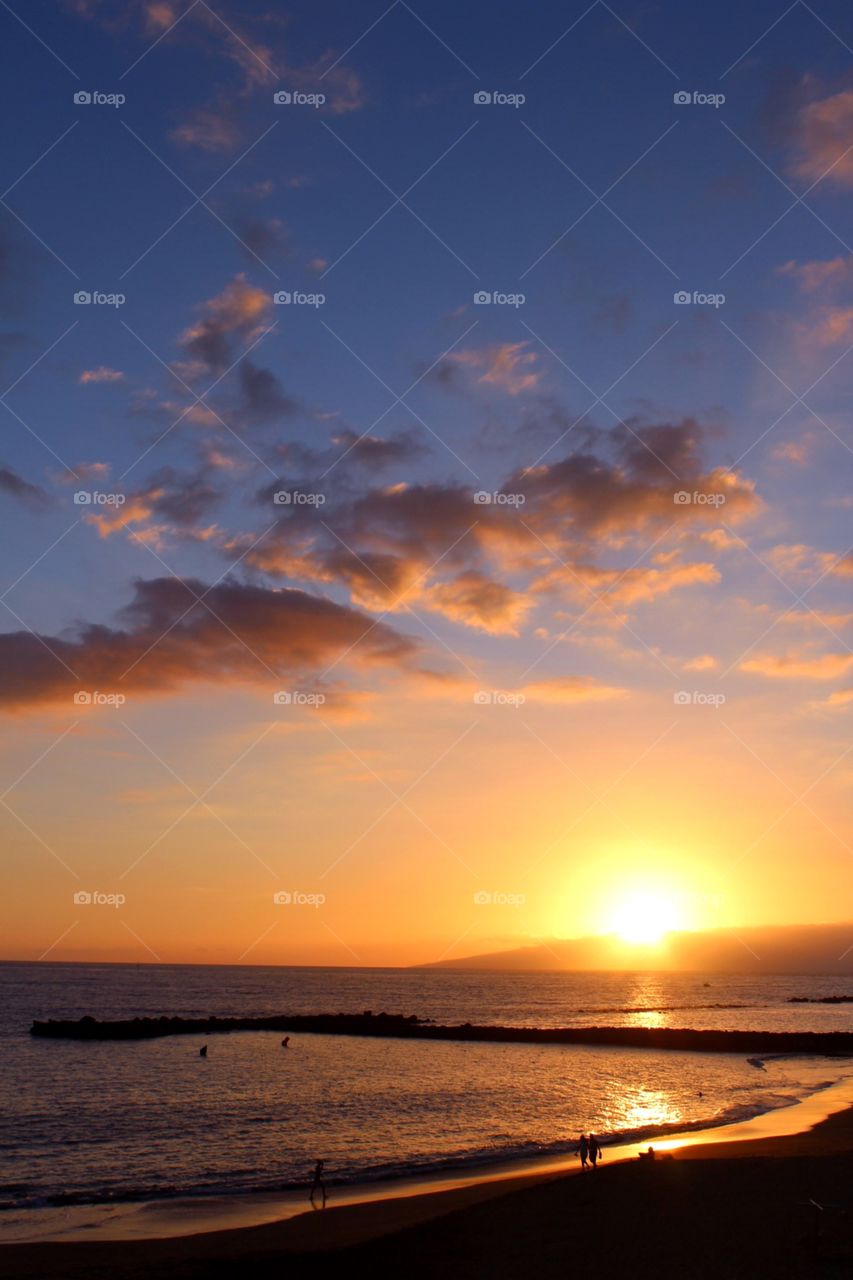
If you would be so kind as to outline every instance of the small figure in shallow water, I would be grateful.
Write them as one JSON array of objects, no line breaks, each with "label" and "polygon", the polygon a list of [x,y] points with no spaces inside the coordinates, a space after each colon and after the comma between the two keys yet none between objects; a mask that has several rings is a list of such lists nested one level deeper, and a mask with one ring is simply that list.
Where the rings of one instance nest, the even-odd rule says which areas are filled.
[{"label": "small figure in shallow water", "polygon": [[199,1056],[203,1058],[207,1057],[208,1048],[206,1044],[200,1048],[199,1052]]},{"label": "small figure in shallow water", "polygon": [[313,1172],[313,1180],[310,1193],[310,1202],[314,1205],[315,1195],[319,1189],[322,1197],[322,1207],[325,1208],[326,1202],[326,1191],[323,1179],[324,1160],[318,1159]]},{"label": "small figure in shallow water", "polygon": [[581,1162],[582,1171],[586,1170],[589,1151],[588,1141],[585,1135],[581,1134],[579,1138],[578,1148],[578,1152]]},{"label": "small figure in shallow water", "polygon": [[289,1046],[290,1037],[286,1036],[281,1042],[281,1047],[287,1049]]}]

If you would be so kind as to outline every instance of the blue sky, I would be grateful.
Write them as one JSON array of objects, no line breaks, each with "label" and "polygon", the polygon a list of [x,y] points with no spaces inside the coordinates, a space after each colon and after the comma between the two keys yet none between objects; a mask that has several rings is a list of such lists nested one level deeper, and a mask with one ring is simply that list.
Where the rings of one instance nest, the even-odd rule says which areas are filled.
[{"label": "blue sky", "polygon": [[[850,704],[850,365],[853,271],[853,25],[843,3],[688,6],[676,4],[292,4],[74,0],[3,6],[5,145],[0,213],[1,506],[7,551],[4,703],[21,731],[7,749],[10,784],[48,751],[30,782],[27,827],[10,814],[16,884],[30,885],[29,839],[58,848],[88,795],[110,811],[93,864],[103,878],[119,875],[111,851],[139,760],[119,750],[64,794],[57,738],[67,730],[78,688],[124,689],[144,740],[168,745],[188,768],[239,746],[268,715],[272,688],[316,689],[378,767],[422,772],[480,689],[522,691],[531,714],[564,714],[544,735],[557,752],[578,760],[616,736],[637,757],[671,713],[674,693],[725,695],[745,767],[784,778],[795,796],[824,773],[842,786]],[[848,816],[834,791],[811,836],[834,849],[802,918],[832,917],[840,864],[849,884]],[[280,758],[297,755],[319,804],[332,775],[358,828],[359,804],[346,800],[346,770],[328,775],[310,711],[287,726]],[[729,776],[731,739],[693,717],[682,758],[717,780]],[[795,872],[774,906],[749,886],[732,891],[732,919],[780,919],[796,901]],[[120,731],[96,708],[77,733],[89,769]],[[403,701],[424,725],[425,758],[408,761],[412,734],[397,721]],[[374,889],[383,902],[395,881],[377,848]],[[746,843],[774,816],[772,799],[749,829],[719,839]],[[481,766],[483,786],[501,789],[507,762]],[[37,837],[28,829],[43,793],[54,797]],[[79,290],[122,298],[120,305],[74,303]],[[669,795],[672,762],[643,785]],[[152,824],[169,827],[170,803],[154,796]],[[277,490],[310,495],[305,503],[274,504]],[[275,809],[256,841],[275,844]],[[478,291],[517,302],[476,304]],[[493,716],[496,740],[517,732]],[[277,291],[312,301],[276,305]],[[622,770],[601,760],[601,782]],[[125,100],[75,102],[80,93]]]}]

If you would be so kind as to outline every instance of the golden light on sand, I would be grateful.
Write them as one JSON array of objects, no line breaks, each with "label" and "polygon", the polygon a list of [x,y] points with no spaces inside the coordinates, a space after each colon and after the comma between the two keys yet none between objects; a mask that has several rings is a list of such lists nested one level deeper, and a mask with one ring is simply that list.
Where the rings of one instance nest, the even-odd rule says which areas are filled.
[{"label": "golden light on sand", "polygon": [[675,898],[656,890],[637,890],[630,893],[616,901],[610,913],[607,931],[617,934],[622,941],[633,944],[658,944],[668,932],[683,927],[684,923]]}]

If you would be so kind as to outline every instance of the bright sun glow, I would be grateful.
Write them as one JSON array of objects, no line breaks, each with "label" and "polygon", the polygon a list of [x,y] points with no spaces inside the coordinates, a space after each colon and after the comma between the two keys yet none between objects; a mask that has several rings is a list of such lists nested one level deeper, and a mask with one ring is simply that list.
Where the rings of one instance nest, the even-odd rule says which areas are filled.
[{"label": "bright sun glow", "polygon": [[682,925],[679,909],[673,899],[654,891],[639,891],[621,899],[610,914],[609,930],[616,933],[624,942],[652,944],[659,943],[666,933]]}]

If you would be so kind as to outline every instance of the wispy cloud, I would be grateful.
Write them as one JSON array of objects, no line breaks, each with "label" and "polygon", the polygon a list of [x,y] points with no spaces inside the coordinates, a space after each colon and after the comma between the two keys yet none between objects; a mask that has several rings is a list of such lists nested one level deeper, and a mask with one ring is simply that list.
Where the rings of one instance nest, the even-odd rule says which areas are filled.
[{"label": "wispy cloud", "polygon": [[83,385],[91,384],[110,383],[114,383],[123,381],[125,376],[123,372],[102,365],[95,368],[82,371],[78,378],[78,382]]},{"label": "wispy cloud", "polygon": [[817,98],[802,105],[796,120],[792,139],[794,154],[792,170],[800,178],[811,183],[823,179],[830,185],[845,187],[853,186],[853,90],[848,89],[822,98]]},{"label": "wispy cloud", "polygon": [[43,488],[26,480],[13,469],[7,466],[0,465],[0,492],[12,497],[35,509],[46,508],[50,503],[49,496]]},{"label": "wispy cloud", "polygon": [[826,680],[835,679],[847,673],[853,666],[853,654],[831,653],[811,655],[807,653],[789,653],[781,655],[758,655],[744,661],[740,666],[741,670],[773,678],[785,679]]},{"label": "wispy cloud", "polygon": [[474,382],[495,387],[513,396],[536,389],[542,377],[539,356],[529,349],[529,340],[515,343],[503,343],[481,348],[469,348],[450,353],[440,363],[432,376],[434,380],[449,382],[455,369],[473,370]]}]

